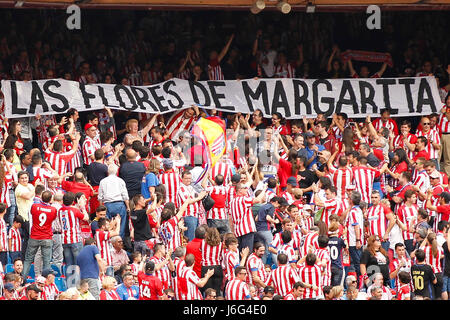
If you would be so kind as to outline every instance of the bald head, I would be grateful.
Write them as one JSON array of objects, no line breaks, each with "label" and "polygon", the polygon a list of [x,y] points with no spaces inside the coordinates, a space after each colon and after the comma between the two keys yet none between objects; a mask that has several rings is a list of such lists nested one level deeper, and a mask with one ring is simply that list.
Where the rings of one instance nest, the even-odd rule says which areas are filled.
[{"label": "bald head", "polygon": [[126,157],[128,161],[133,160],[135,160],[137,155],[136,151],[134,149],[130,148],[126,151]]}]

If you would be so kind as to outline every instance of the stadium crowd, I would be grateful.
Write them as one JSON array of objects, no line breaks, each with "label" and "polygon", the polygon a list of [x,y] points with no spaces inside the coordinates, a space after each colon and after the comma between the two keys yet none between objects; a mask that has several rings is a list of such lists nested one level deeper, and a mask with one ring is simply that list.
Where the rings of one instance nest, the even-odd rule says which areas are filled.
[{"label": "stadium crowd", "polygon": [[[449,237],[450,194],[447,186],[450,172],[450,128],[449,67],[438,48],[448,45],[448,39],[435,32],[442,24],[445,16],[409,13],[401,23],[394,13],[377,46],[363,48],[391,53],[393,65],[366,63],[339,60],[342,46],[355,49],[332,31],[340,21],[327,14],[319,18],[295,13],[287,20],[264,24],[265,16],[243,15],[240,28],[227,12],[205,20],[177,12],[150,13],[138,20],[130,14],[108,13],[102,20],[91,17],[80,32],[57,31],[58,15],[42,11],[43,19],[35,13],[1,12],[3,21],[10,26],[8,33],[0,38],[0,79],[24,80],[62,78],[85,83],[121,83],[127,85],[149,85],[175,77],[193,80],[241,79],[248,77],[274,78],[435,76],[441,94],[442,110],[416,119],[392,118],[388,109],[365,119],[350,119],[344,112],[327,119],[323,113],[312,119],[285,119],[278,112],[265,119],[260,109],[251,114],[229,114],[194,106],[166,116],[110,110],[83,113],[71,108],[66,114],[8,119],[1,115],[0,218],[0,260],[2,267],[2,299],[191,300],[197,299],[256,300],[448,299],[450,270]],[[199,116],[221,122],[226,126],[227,150],[218,163],[204,174],[205,154],[200,141],[189,132]],[[354,16],[344,16],[352,43],[364,44],[365,33]],[[408,19],[425,22],[407,44],[403,28]],[[396,42],[396,30],[403,30],[401,41]],[[27,18],[26,30],[19,22]]]}]

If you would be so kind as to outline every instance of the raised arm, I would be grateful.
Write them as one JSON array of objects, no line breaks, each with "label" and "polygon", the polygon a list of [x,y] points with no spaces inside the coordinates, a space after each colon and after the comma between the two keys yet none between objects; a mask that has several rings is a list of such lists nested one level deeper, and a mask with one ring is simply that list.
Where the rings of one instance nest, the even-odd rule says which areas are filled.
[{"label": "raised arm", "polygon": [[220,53],[218,57],[218,61],[220,62],[225,56],[227,53],[229,49],[233,39],[234,39],[234,32],[230,37],[226,44]]}]

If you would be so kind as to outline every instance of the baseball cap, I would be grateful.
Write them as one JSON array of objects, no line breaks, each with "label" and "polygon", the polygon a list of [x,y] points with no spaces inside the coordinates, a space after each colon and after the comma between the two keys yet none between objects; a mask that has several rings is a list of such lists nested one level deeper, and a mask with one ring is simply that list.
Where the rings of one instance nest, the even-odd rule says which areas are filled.
[{"label": "baseball cap", "polygon": [[440,173],[436,170],[435,170],[430,174],[430,178],[438,178],[440,177]]},{"label": "baseball cap", "polygon": [[47,278],[48,275],[52,274],[56,276],[57,273],[54,270],[50,269],[46,269],[42,271],[42,276],[46,278]]},{"label": "baseball cap", "polygon": [[297,181],[295,177],[289,177],[287,180],[287,184],[289,184],[295,187],[297,187],[298,186]]},{"label": "baseball cap", "polygon": [[6,290],[10,292],[14,291],[15,289],[14,285],[11,283],[7,283],[5,284],[4,285],[4,290]]},{"label": "baseball cap", "polygon": [[88,123],[84,126],[84,130],[86,131],[92,127],[96,127],[92,124],[90,123]]},{"label": "baseball cap", "polygon": [[307,211],[305,210],[311,210],[312,212],[312,207],[311,206],[307,204],[308,205],[304,205],[303,208],[303,210]]},{"label": "baseball cap", "polygon": [[241,175],[238,173],[234,174],[231,178],[231,182],[239,183],[241,180]]},{"label": "baseball cap", "polygon": [[355,190],[356,188],[356,186],[351,184],[350,185],[346,185],[346,188],[344,189],[349,190]]}]

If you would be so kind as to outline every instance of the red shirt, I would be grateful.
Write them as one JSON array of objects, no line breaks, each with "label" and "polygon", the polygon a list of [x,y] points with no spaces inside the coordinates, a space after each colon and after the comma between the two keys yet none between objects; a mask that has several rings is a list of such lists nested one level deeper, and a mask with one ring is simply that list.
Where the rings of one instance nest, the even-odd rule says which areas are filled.
[{"label": "red shirt", "polygon": [[189,242],[186,246],[186,254],[190,254],[189,253],[193,254],[195,258],[195,262],[193,268],[194,272],[201,278],[201,271],[202,263],[201,265],[202,257],[202,253],[201,249],[202,239],[194,238],[193,240]]},{"label": "red shirt", "polygon": [[426,150],[425,148],[424,150],[417,152],[414,158],[413,159],[415,162],[419,157],[423,157],[427,160],[431,159],[429,154]]},{"label": "red shirt", "polygon": [[138,275],[139,291],[139,300],[158,300],[158,296],[159,297],[163,296],[162,282],[159,278],[153,275],[149,275],[139,271]]},{"label": "red shirt", "polygon": [[446,220],[444,221],[449,221],[450,211],[450,205],[440,205],[438,206],[437,207],[437,213],[441,214],[441,219],[438,221]]},{"label": "red shirt", "polygon": [[57,215],[57,209],[48,204],[42,202],[33,204],[30,211],[32,220],[32,225],[31,229],[30,238],[40,240],[52,239],[53,234],[52,229],[52,222],[56,219]]},{"label": "red shirt", "polygon": [[61,186],[64,190],[69,191],[75,193],[80,192],[84,193],[87,199],[89,200],[89,198],[93,196],[93,192],[91,188],[89,186],[82,183],[76,182],[67,181],[63,181],[61,185]]}]

